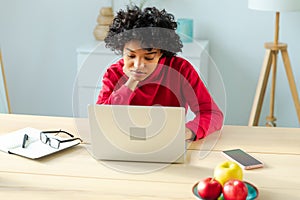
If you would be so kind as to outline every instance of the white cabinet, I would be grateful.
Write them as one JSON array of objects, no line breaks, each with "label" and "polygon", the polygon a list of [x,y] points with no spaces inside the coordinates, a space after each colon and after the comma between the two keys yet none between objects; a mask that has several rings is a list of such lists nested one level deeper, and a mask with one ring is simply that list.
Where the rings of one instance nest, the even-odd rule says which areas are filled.
[{"label": "white cabinet", "polygon": [[[109,66],[116,61],[122,57],[115,54],[109,49],[105,48],[104,42],[100,41],[95,41],[77,48],[77,57],[78,71],[75,84],[74,86],[73,105],[74,116],[79,117],[87,117],[87,104],[95,104],[98,95],[100,90],[101,84],[101,80],[108,66]],[[208,53],[209,49],[209,42],[206,40],[196,40],[191,43],[183,43],[183,52],[179,54],[181,56],[187,59],[194,65],[198,72],[200,71],[200,75],[203,80],[207,85],[208,81],[208,63],[209,57]]]}]

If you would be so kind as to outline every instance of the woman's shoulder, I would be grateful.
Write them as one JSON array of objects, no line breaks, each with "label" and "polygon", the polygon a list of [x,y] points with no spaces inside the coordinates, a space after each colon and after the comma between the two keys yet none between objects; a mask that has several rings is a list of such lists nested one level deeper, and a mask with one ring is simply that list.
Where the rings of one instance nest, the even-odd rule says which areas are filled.
[{"label": "woman's shoulder", "polygon": [[124,61],[123,58],[121,58],[115,62],[112,64],[111,64],[109,68],[117,70],[118,69],[122,69],[124,65]]},{"label": "woman's shoulder", "polygon": [[120,59],[119,60],[112,64],[108,67],[107,66],[107,71],[122,72],[123,70],[124,62],[122,58]]},{"label": "woman's shoulder", "polygon": [[111,77],[118,77],[123,76],[124,72],[123,71],[124,62],[122,58],[120,59],[116,62],[112,64],[108,67],[107,67],[105,71],[106,76]]},{"label": "woman's shoulder", "polygon": [[186,59],[182,57],[178,56],[173,56],[171,57],[166,57],[165,62],[165,64],[172,68],[176,69],[176,70],[180,71],[185,70],[183,71],[190,70],[194,70],[194,68],[192,64]]}]

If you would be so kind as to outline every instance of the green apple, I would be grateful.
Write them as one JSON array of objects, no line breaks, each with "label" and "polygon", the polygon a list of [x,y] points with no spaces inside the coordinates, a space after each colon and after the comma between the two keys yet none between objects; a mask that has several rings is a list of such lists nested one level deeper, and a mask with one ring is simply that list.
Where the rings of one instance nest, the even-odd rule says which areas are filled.
[{"label": "green apple", "polygon": [[214,178],[222,184],[222,187],[228,180],[232,179],[243,180],[243,171],[241,167],[236,163],[232,161],[226,161],[222,163],[221,163],[215,167],[214,172]]}]

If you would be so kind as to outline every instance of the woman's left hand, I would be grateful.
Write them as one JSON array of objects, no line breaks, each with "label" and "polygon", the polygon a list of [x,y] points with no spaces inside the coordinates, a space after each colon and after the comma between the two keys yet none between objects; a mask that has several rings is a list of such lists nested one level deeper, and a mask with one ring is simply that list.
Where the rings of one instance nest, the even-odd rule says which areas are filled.
[{"label": "woman's left hand", "polygon": [[195,135],[190,129],[186,128],[185,129],[185,140],[189,142],[190,142],[194,141]]}]

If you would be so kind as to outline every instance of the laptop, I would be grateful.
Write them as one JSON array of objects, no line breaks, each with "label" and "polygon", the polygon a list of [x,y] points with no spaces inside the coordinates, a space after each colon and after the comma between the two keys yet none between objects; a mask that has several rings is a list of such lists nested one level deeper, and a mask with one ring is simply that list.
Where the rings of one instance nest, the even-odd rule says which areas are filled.
[{"label": "laptop", "polygon": [[185,159],[186,144],[185,139],[185,109],[182,107],[145,106],[111,105],[88,105],[88,115],[91,134],[91,138],[92,154],[95,159],[102,160],[125,161],[153,162],[164,163],[184,163]]}]

